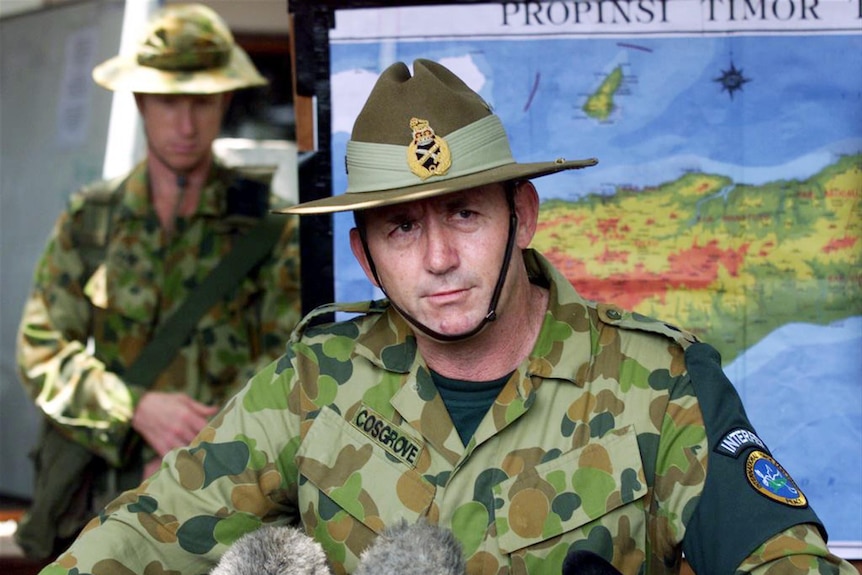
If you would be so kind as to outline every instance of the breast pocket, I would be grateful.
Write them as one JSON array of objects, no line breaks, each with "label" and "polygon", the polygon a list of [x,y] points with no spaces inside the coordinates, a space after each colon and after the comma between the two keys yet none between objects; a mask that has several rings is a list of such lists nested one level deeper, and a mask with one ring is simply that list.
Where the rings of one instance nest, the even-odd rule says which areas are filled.
[{"label": "breast pocket", "polygon": [[312,520],[334,523],[328,533],[345,541],[351,537],[350,547],[362,547],[360,539],[370,540],[387,526],[403,518],[412,523],[429,508],[434,498],[435,488],[409,465],[391,456],[332,409],[324,408],[312,424],[297,453],[299,471],[304,480],[300,486],[300,508],[304,514],[312,512],[317,518],[304,517],[303,521]]},{"label": "breast pocket", "polygon": [[[620,521],[625,521],[631,537],[639,534],[640,546],[645,538],[645,520],[641,506],[632,505],[647,494],[647,488],[634,428],[630,426],[613,434],[594,440],[582,448],[568,452],[553,460],[541,464],[495,486],[494,491],[499,508],[495,519],[500,549],[505,555],[517,552],[533,553],[543,556],[551,552],[554,546],[540,544],[555,538],[562,538],[567,545],[579,539],[586,538],[597,524],[605,525],[611,533],[618,533]],[[531,551],[531,545],[538,548]]]}]

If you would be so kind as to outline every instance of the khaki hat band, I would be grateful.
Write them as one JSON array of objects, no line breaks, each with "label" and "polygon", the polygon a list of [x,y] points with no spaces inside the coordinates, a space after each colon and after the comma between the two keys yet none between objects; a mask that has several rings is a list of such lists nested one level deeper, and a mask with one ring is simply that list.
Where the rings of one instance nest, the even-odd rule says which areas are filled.
[{"label": "khaki hat band", "polygon": [[[504,128],[497,115],[488,115],[483,118],[452,132],[444,137],[451,153],[452,167],[443,175],[432,175],[424,181],[443,181],[505,165],[515,163]],[[351,140],[347,144],[348,193],[358,193],[415,186],[423,180],[412,172],[408,165],[408,146],[363,142]]]}]

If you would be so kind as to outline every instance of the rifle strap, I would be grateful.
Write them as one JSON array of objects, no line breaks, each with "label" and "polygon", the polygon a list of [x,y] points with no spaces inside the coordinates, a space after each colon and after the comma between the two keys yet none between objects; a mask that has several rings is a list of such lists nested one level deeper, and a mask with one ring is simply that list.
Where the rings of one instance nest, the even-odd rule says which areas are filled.
[{"label": "rifle strap", "polygon": [[173,359],[177,351],[187,339],[203,314],[214,305],[271,251],[284,226],[283,216],[269,213],[249,232],[239,237],[230,252],[191,294],[185,299],[181,305],[156,331],[153,338],[122,376],[126,382],[148,388]]}]

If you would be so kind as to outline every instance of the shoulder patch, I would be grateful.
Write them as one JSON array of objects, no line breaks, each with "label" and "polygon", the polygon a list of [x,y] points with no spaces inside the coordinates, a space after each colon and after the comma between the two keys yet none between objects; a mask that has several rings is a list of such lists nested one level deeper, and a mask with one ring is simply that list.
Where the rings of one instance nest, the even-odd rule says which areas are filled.
[{"label": "shoulder patch", "polygon": [[600,303],[596,305],[599,319],[606,324],[613,325],[626,329],[635,329],[663,335],[675,341],[685,350],[689,345],[700,342],[695,335],[670,324],[633,312],[624,309],[612,304]]},{"label": "shoulder patch", "polygon": [[725,434],[718,443],[715,448],[715,452],[735,458],[746,449],[752,447],[757,448],[764,451],[768,451],[764,443],[754,432],[744,428],[735,428]]},{"label": "shoulder patch", "polygon": [[807,499],[783,467],[774,459],[763,451],[755,450],[750,453],[746,461],[745,469],[746,477],[750,485],[760,494],[770,499],[792,507],[807,507]]}]

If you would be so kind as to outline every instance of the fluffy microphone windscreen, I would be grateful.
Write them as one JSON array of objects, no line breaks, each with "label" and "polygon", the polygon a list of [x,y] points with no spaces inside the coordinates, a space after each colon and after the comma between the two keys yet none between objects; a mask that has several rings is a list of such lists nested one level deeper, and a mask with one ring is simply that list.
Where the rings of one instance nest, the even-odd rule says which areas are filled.
[{"label": "fluffy microphone windscreen", "polygon": [[431,524],[424,520],[410,525],[404,520],[386,529],[360,557],[360,563],[354,575],[465,575],[466,569],[461,546],[450,530]]},{"label": "fluffy microphone windscreen", "polygon": [[264,526],[241,537],[230,546],[209,575],[331,575],[323,549],[319,544],[299,529],[286,526]]}]

